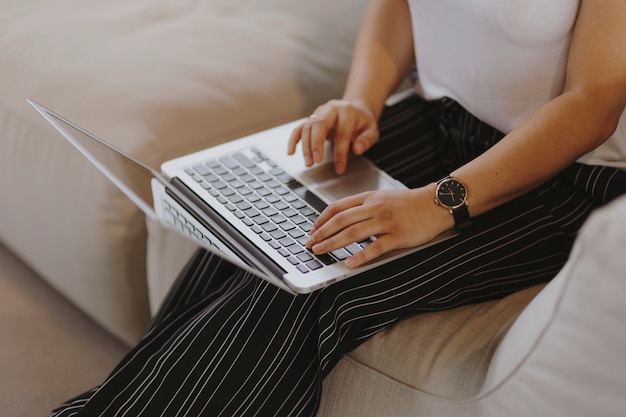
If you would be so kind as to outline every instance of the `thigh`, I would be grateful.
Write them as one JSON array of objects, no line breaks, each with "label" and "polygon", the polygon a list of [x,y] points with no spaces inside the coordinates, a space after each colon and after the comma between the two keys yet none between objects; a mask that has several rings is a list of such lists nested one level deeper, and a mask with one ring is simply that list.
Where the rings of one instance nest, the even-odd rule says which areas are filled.
[{"label": "thigh", "polygon": [[59,408],[54,416],[64,416],[72,410],[86,416],[98,415],[169,416],[266,415],[287,416],[292,415],[313,416],[319,401],[321,385],[317,351],[317,293],[304,296],[293,296],[246,272],[226,264],[207,252],[199,251],[189,262],[163,307],[159,320],[122,361],[100,387]]}]

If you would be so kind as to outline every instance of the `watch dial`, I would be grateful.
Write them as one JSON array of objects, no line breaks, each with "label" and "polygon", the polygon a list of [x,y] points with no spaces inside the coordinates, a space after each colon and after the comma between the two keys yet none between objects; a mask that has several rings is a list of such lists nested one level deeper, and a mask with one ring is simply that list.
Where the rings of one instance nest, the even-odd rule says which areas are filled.
[{"label": "watch dial", "polygon": [[465,201],[467,194],[465,187],[461,182],[453,179],[449,179],[441,183],[438,189],[437,195],[441,203],[445,206],[452,208],[456,207],[460,205]]}]

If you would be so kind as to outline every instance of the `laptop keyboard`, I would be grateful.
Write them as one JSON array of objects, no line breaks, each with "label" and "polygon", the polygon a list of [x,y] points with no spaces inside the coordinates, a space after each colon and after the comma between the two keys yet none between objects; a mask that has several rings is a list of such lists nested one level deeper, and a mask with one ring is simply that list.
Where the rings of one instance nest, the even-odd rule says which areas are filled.
[{"label": "laptop keyboard", "polygon": [[357,242],[324,255],[315,255],[304,246],[315,221],[326,204],[283,170],[256,148],[251,148],[249,153],[237,152],[227,156],[209,160],[186,169],[185,172],[239,219],[243,225],[259,236],[270,247],[297,268],[303,274],[345,259],[363,249],[371,240]]}]

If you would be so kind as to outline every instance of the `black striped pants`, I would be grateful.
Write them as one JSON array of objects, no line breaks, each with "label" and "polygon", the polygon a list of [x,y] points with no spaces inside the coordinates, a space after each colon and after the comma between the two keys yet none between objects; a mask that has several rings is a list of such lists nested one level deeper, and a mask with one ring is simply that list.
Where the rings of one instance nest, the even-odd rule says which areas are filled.
[{"label": "black striped pants", "polygon": [[[385,327],[415,313],[451,308],[503,296],[523,288],[551,279],[565,263],[577,231],[591,210],[626,191],[626,173],[616,169],[575,164],[542,187],[473,220],[473,225],[459,236],[380,269],[372,270],[309,295],[293,296],[200,250],[183,270],[145,336],[100,386],[60,406],[51,416],[147,416],[314,416],[320,399],[322,380],[343,355]],[[387,110],[381,120],[382,141],[368,153],[375,162],[412,188],[440,178],[458,165],[478,155],[501,138],[502,134],[478,121],[449,99],[427,104],[414,96]]]}]

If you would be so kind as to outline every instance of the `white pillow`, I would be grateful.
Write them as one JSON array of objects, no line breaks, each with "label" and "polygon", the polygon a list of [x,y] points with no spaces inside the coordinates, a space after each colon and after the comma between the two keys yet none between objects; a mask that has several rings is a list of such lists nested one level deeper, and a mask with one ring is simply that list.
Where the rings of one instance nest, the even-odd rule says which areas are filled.
[{"label": "white pillow", "polygon": [[482,394],[478,398],[482,415],[495,416],[593,416],[622,416],[626,415],[626,289],[626,196],[593,214],[584,226],[565,267],[545,289],[529,305],[512,326],[494,355]]}]

